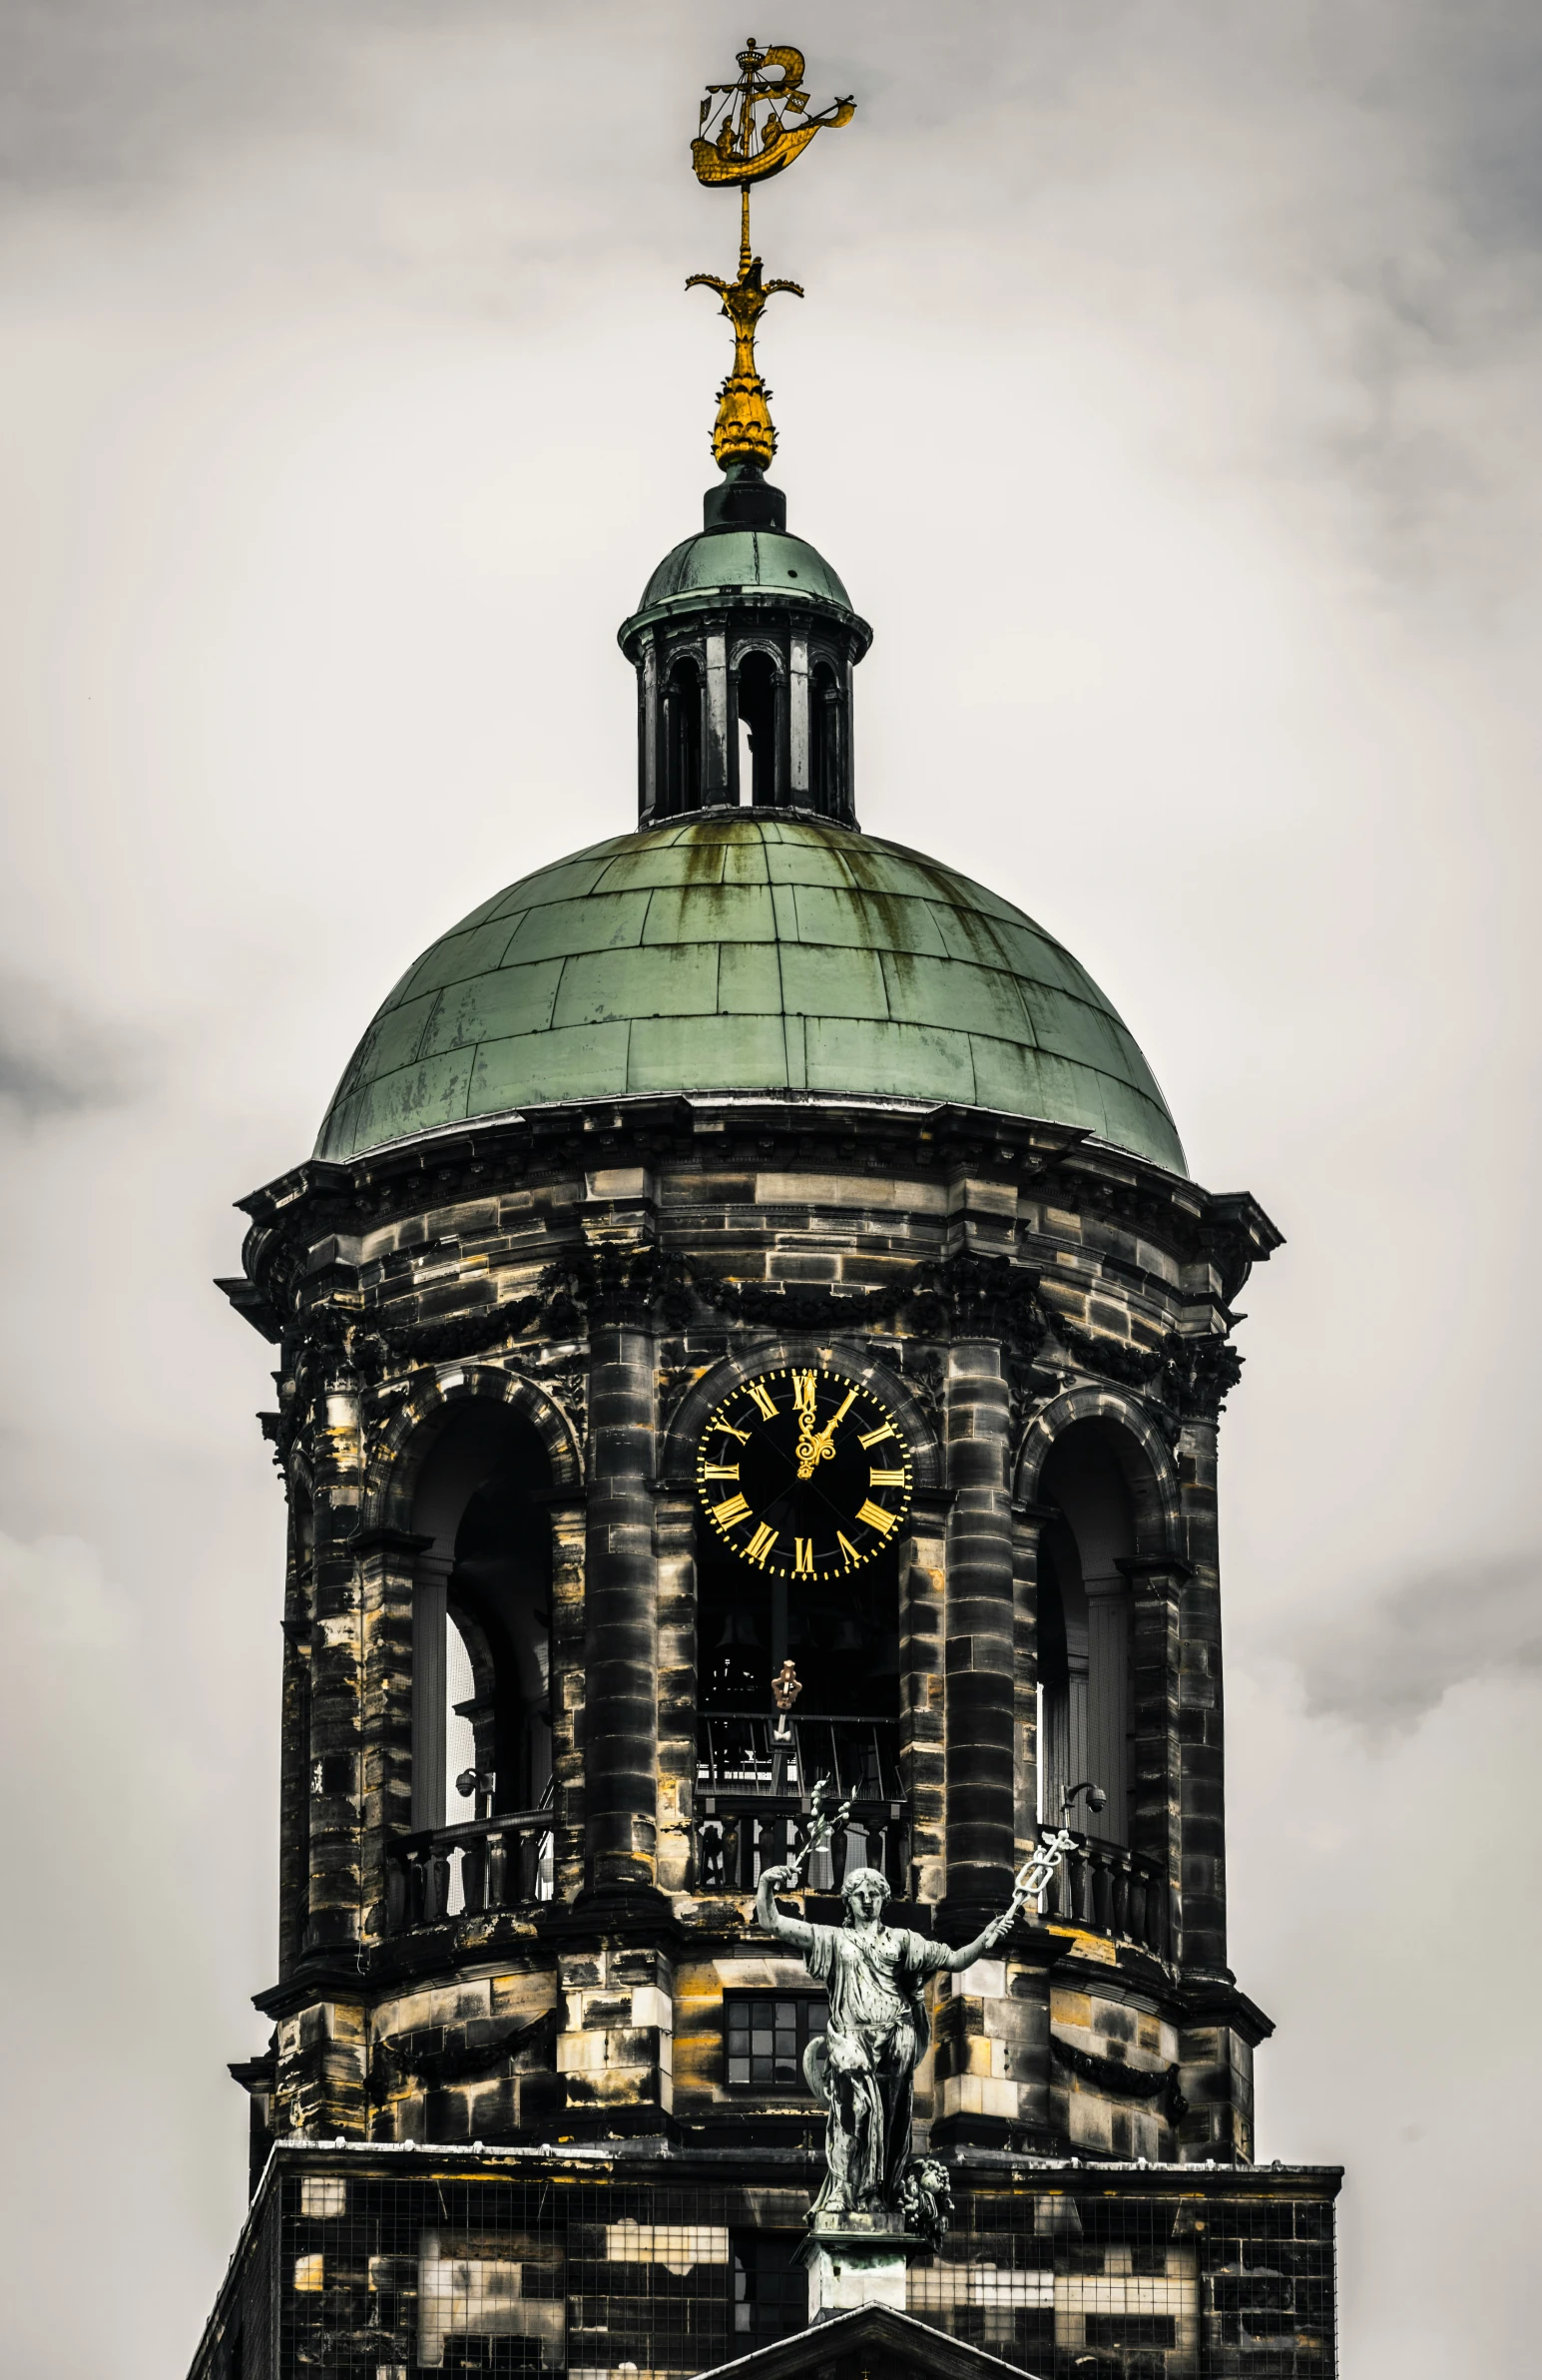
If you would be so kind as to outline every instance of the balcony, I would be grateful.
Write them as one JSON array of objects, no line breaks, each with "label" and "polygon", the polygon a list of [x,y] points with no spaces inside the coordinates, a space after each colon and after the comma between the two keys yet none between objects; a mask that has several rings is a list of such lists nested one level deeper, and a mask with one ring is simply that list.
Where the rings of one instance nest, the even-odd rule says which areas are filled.
[{"label": "balcony", "polygon": [[809,1798],[815,1782],[826,1781],[825,1807],[851,1802],[847,1822],[808,1862],[807,1883],[813,1892],[838,1892],[848,1870],[867,1865],[880,1870],[896,1898],[908,1891],[909,1813],[897,1779],[897,1722],[847,1714],[811,1714],[791,1719],[785,1739],[776,1738],[771,1718],[754,1714],[704,1714],[699,1720],[692,1890],[744,1894],[755,1890],[765,1869],[788,1863],[806,1843],[810,1825]]},{"label": "balcony", "polygon": [[1164,1958],[1169,1951],[1167,1882],[1155,1862],[1120,1845],[1080,1836],[1039,1899],[1039,1914],[1048,1922],[1135,1943]]},{"label": "balcony", "polygon": [[553,1894],[553,1812],[549,1809],[501,1814],[481,1821],[399,1837],[387,1846],[386,1930],[390,1936],[455,1918],[485,1915],[551,1901]]}]

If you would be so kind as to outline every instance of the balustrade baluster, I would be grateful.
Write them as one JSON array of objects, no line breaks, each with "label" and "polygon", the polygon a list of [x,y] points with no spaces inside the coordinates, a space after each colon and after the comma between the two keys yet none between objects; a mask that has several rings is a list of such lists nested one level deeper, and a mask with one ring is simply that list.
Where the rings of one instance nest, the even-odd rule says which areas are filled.
[{"label": "balustrade baluster", "polygon": [[1110,1880],[1110,1926],[1113,1933],[1120,1937],[1131,1938],[1130,1917],[1130,1893],[1131,1879],[1128,1855],[1122,1855],[1113,1865]]},{"label": "balustrade baluster", "polygon": [[444,1917],[448,1907],[450,1875],[450,1856],[448,1847],[438,1838],[429,1847],[424,1860],[424,1919],[426,1923],[435,1923]]},{"label": "balustrade baluster", "polygon": [[[488,1911],[498,1911],[508,1906],[507,1891],[509,1864],[508,1856],[509,1834],[504,1828],[495,1828],[487,1838],[485,1857],[485,1883],[483,1905]],[[516,1833],[514,1843],[516,1862],[518,1851],[518,1837]]]},{"label": "balustrade baluster", "polygon": [[482,1838],[462,1843],[460,1847],[460,1861],[462,1896],[462,1912],[467,1915],[482,1914],[486,1907],[487,1855],[487,1838]]},{"label": "balustrade baluster", "polygon": [[1092,1902],[1095,1926],[1099,1932],[1112,1933],[1112,1855],[1100,1848],[1092,1852],[1090,1862],[1092,1878]]}]

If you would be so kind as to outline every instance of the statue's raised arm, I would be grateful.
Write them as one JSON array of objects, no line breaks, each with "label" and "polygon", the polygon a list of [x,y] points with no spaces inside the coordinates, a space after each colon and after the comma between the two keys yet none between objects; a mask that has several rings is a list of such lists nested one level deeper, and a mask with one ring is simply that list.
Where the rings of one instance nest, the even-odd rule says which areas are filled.
[{"label": "statue's raised arm", "polygon": [[756,1915],[759,1927],[806,1954],[813,1943],[814,1929],[807,1922],[784,1914],[777,1907],[775,1896],[777,1891],[797,1890],[802,1880],[795,1866],[771,1867],[763,1872],[757,1891]]}]

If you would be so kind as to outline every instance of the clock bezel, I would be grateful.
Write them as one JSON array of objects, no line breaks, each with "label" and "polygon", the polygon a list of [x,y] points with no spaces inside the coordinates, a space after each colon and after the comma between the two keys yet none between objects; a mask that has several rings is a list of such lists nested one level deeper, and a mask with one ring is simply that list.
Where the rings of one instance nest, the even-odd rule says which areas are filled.
[{"label": "clock bezel", "polygon": [[[910,1518],[915,1490],[915,1455],[900,1415],[870,1380],[820,1358],[765,1365],[741,1377],[718,1401],[696,1435],[695,1484],[699,1513],[726,1551],[761,1575],[794,1584],[851,1577],[869,1568],[898,1542]],[[757,1554],[751,1548],[763,1523],[754,1505],[728,1522],[719,1516],[736,1497],[723,1499],[715,1506],[705,1473],[747,1416],[742,1411],[730,1422],[728,1410],[746,1400],[756,1408],[755,1390],[811,1374],[854,1393],[891,1434],[900,1454],[892,1468],[902,1469],[902,1484],[884,1483],[875,1491],[870,1482],[863,1505],[881,1509],[890,1524],[885,1528],[860,1519],[860,1509],[844,1517],[835,1531],[837,1544],[848,1548],[844,1556],[813,1563],[810,1539],[792,1538],[792,1543],[810,1547],[809,1563],[771,1559],[781,1531]],[[867,1541],[858,1545],[846,1531],[860,1527]],[[777,1406],[777,1418],[794,1410]],[[751,1530],[748,1542],[736,1533]]]}]

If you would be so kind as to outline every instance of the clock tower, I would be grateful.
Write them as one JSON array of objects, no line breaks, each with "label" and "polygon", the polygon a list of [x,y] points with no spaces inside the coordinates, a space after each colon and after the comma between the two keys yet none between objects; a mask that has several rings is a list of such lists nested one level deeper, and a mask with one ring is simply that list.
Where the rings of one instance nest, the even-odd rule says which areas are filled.
[{"label": "clock tower", "polygon": [[[1218,1457],[1239,1292],[1280,1236],[1251,1195],[1200,1187],[1146,1057],[1082,963],[1011,900],[858,825],[852,681],[872,633],[773,485],[747,298],[769,295],[748,245],[748,195],[739,281],[717,284],[737,333],[702,526],[659,565],[619,636],[638,685],[638,826],[497,890],[411,962],[349,1060],[311,1156],[254,1194],[234,1305],[276,1349],[276,1410],[263,1417],[289,1505],[283,1627],[281,1882],[267,2052],[234,2070],[252,2096],[254,2207],[193,2369],[204,2380],[262,2380],[306,2368],[382,2380],[445,2370],[691,2375],[771,2341],[807,2319],[799,2241],[819,2179],[823,2118],[803,2062],[825,2028],[825,1995],[754,1922],[759,1878],[801,1859],[800,1915],[832,1924],[847,1873],[877,1869],[897,1924],[960,1947],[1004,1910],[1045,1829],[1072,1845],[995,1953],[928,1983],[932,2044],[915,2072],[915,2142],[948,2170],[954,2227],[909,2265],[909,2312],[1030,2372],[1140,2380],[1333,2371],[1332,2169],[1256,2163],[1252,2059],[1272,2027],[1228,1966]],[[732,91],[730,158],[799,119],[801,58],[749,45]]]}]

